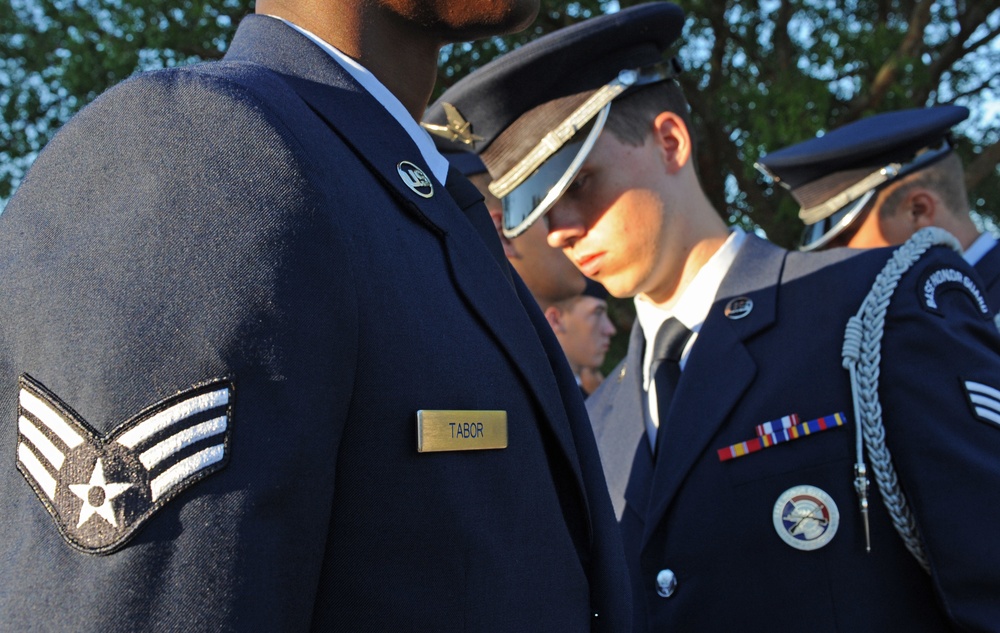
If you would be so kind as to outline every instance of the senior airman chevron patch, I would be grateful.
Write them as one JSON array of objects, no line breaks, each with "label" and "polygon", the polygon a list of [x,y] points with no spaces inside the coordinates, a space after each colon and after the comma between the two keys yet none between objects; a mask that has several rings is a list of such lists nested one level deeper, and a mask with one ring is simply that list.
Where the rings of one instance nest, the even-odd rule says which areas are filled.
[{"label": "senior airman chevron patch", "polygon": [[148,518],[175,495],[228,463],[233,389],[231,382],[220,380],[201,384],[146,409],[102,437],[78,414],[30,376],[22,375],[19,382],[17,467],[55,521],[60,532],[70,545],[90,554],[108,554],[122,547]]},{"label": "senior airman chevron patch", "polygon": [[969,402],[974,412],[981,420],[1000,426],[1000,391],[988,385],[972,381],[964,381],[964,384]]}]

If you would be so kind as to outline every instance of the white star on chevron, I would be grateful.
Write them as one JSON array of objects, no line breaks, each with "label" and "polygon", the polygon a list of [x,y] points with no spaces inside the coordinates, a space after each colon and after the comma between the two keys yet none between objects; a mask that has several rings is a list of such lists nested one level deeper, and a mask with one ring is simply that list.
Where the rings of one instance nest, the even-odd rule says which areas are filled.
[{"label": "white star on chevron", "polygon": [[[133,485],[129,483],[106,483],[101,459],[98,457],[88,484],[72,484],[68,486],[72,493],[80,498],[83,502],[77,527],[82,526],[92,515],[96,514],[115,527],[118,527],[111,501]],[[96,499],[92,501],[92,491]]]},{"label": "white star on chevron", "polygon": [[53,393],[28,375],[21,375],[17,412],[17,467],[70,545],[87,553],[108,554],[121,548],[147,520],[178,494],[228,464],[233,383],[224,379],[203,382],[155,403],[101,435]]}]

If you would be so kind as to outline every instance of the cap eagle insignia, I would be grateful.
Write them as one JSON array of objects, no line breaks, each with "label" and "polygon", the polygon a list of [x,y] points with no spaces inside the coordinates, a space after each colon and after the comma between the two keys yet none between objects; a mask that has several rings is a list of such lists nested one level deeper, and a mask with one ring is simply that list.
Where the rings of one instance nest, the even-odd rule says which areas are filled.
[{"label": "cap eagle insignia", "polygon": [[442,106],[445,112],[447,120],[447,125],[442,125],[427,123],[420,123],[423,127],[433,134],[451,141],[471,145],[475,142],[484,140],[483,138],[472,133],[471,130],[472,124],[464,118],[454,105],[443,101]]}]

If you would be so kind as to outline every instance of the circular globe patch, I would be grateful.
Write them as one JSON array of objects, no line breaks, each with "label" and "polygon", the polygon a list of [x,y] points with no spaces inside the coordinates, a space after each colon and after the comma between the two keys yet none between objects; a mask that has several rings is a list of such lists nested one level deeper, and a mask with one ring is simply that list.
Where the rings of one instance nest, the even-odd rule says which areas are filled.
[{"label": "circular globe patch", "polygon": [[813,486],[802,485],[791,488],[780,495],[775,504],[773,511],[773,523],[780,538],[794,548],[807,551],[823,547],[833,539],[839,525],[839,511],[833,499],[824,491]]}]

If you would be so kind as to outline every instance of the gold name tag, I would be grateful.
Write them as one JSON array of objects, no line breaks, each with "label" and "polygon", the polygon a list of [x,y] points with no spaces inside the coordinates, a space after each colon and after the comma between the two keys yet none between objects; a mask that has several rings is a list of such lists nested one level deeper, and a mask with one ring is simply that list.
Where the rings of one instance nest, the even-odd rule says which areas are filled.
[{"label": "gold name tag", "polygon": [[417,451],[422,452],[503,449],[507,447],[507,411],[446,410],[418,410],[417,415]]}]

